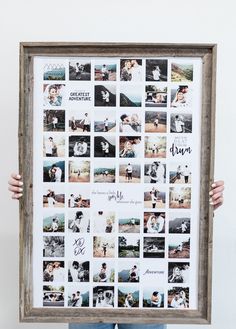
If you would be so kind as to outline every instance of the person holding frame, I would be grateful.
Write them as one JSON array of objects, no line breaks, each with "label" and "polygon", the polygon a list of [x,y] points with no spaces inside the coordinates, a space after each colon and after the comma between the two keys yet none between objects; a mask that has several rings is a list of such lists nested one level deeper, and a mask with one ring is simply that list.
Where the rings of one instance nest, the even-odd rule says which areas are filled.
[{"label": "person holding frame", "polygon": [[[224,181],[220,180],[215,182],[211,185],[211,189],[209,193],[209,202],[212,207],[215,210],[223,204]],[[18,174],[12,173],[8,183],[9,185],[8,189],[12,192],[12,199],[19,200],[23,195],[23,185],[22,176]],[[79,324],[73,323],[69,323],[69,329],[114,329],[116,323],[83,323]],[[128,323],[126,324],[118,324],[119,329],[166,329],[166,324],[133,324]]]}]

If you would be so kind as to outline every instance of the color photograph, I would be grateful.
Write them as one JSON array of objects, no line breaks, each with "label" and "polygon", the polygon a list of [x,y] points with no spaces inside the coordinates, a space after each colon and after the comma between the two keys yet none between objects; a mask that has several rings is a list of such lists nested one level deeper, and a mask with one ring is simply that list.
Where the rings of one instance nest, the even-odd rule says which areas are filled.
[{"label": "color photograph", "polygon": [[139,282],[140,273],[140,269],[139,262],[135,262],[131,261],[132,262],[124,261],[119,261],[118,268],[118,282],[130,282],[135,283]]},{"label": "color photograph", "polygon": [[167,87],[161,87],[157,85],[147,85],[145,91],[146,92],[145,97],[145,106],[148,107],[167,107]]},{"label": "color photograph", "polygon": [[46,157],[64,157],[65,155],[65,136],[60,134],[59,136],[56,134],[44,134],[43,149],[43,156]]},{"label": "color photograph", "polygon": [[190,167],[189,163],[170,163],[169,165],[170,169],[169,178],[169,182],[172,184],[190,184],[192,183],[192,179],[191,166]]},{"label": "color photograph", "polygon": [[164,136],[156,137],[149,136],[145,136],[145,157],[148,158],[165,158],[166,156],[166,137]]},{"label": "color photograph", "polygon": [[119,182],[122,183],[140,183],[141,181],[141,166],[138,164],[128,162],[125,164],[120,164],[119,167]]},{"label": "color photograph", "polygon": [[168,290],[168,308],[172,308],[179,309],[189,308],[189,288],[185,287],[174,287]]},{"label": "color photograph", "polygon": [[112,159],[112,162],[108,161],[104,162],[104,160],[98,161],[100,160],[95,160],[94,163],[94,183],[115,183],[116,179],[116,170],[115,161],[114,163]]},{"label": "color photograph", "polygon": [[65,192],[63,187],[59,186],[55,186],[55,184],[51,185],[45,186],[43,192],[43,207],[48,208],[60,208],[65,207]]},{"label": "color photograph", "polygon": [[139,85],[121,85],[120,88],[120,107],[141,107],[142,105],[142,87]]},{"label": "color photograph", "polygon": [[44,67],[43,71],[44,71],[43,75],[43,79],[46,80],[65,80],[65,67],[63,63],[49,62],[45,64]]},{"label": "color photograph", "polygon": [[140,82],[143,80],[142,61],[141,59],[121,59],[120,62],[120,81],[127,81],[136,82]]},{"label": "color photograph", "polygon": [[180,235],[180,236],[175,235],[169,237],[168,253],[168,257],[171,258],[190,258],[190,237],[188,237]]},{"label": "color photograph", "polygon": [[144,233],[157,234],[165,233],[165,220],[166,214],[163,212],[144,212]]},{"label": "color photograph", "polygon": [[191,189],[190,187],[186,187],[176,186],[174,187],[170,187],[169,198],[169,207],[171,208],[182,209],[180,208],[186,209],[190,209],[191,207]]},{"label": "color photograph", "polygon": [[109,237],[94,236],[93,239],[93,257],[112,258],[116,257],[115,256],[115,242],[114,237]]},{"label": "color photograph", "polygon": [[63,110],[44,110],[43,122],[44,124],[44,131],[47,132],[51,131],[52,132],[64,132],[65,130],[65,111]]},{"label": "color photograph", "polygon": [[119,213],[118,217],[119,229],[119,233],[140,233],[140,221],[139,214],[124,212],[126,213]]},{"label": "color photograph", "polygon": [[107,110],[98,110],[100,111],[96,111],[96,113],[94,121],[94,131],[97,132],[103,133],[112,132],[116,132],[116,113],[115,111]]},{"label": "color photograph", "polygon": [[143,307],[154,308],[163,308],[164,306],[164,290],[163,288],[153,287],[154,288],[148,287],[144,287],[143,292]]},{"label": "color photograph", "polygon": [[119,236],[118,239],[118,257],[123,258],[121,257],[130,258],[139,258],[140,252],[140,242],[139,235],[135,236],[131,236],[127,235],[125,236]]},{"label": "color photograph", "polygon": [[140,133],[141,131],[142,126],[141,117],[140,113],[137,110],[133,111],[127,110],[121,112],[119,126],[119,131],[123,133]]},{"label": "color photograph", "polygon": [[145,114],[145,132],[152,133],[166,133],[167,129],[167,114],[166,112],[154,111],[146,111]]},{"label": "color photograph", "polygon": [[98,63],[97,61],[95,64],[95,81],[116,81],[117,65],[114,63],[108,63],[106,60],[104,64],[104,62]]},{"label": "color photograph", "polygon": [[65,272],[64,265],[64,261],[56,261],[52,260],[54,261],[44,261],[43,264],[43,281],[46,282],[64,282],[65,278]]},{"label": "color photograph", "polygon": [[69,118],[69,131],[72,132],[81,132],[85,133],[90,132],[91,121],[90,117],[90,113],[86,110],[84,110],[80,109],[79,111],[71,110],[70,109]]},{"label": "color photograph", "polygon": [[160,185],[156,186],[145,187],[144,196],[144,207],[147,208],[154,208],[152,209],[159,208],[165,208],[166,202],[166,193],[164,189],[166,187],[158,186]]},{"label": "color photograph", "polygon": [[69,161],[69,182],[76,182],[85,183],[90,182],[90,161],[80,161],[76,160],[78,161]]},{"label": "color photograph", "polygon": [[49,106],[49,107],[53,106],[59,107],[63,106],[64,100],[64,96],[65,84],[44,84],[43,87],[43,101],[44,99],[43,105],[45,106]]},{"label": "color photograph", "polygon": [[43,232],[49,233],[50,232],[64,232],[65,226],[65,214],[60,212],[58,213],[54,211],[52,212],[48,212],[44,213],[43,222]]},{"label": "color photograph", "polygon": [[157,81],[155,82],[167,81],[167,73],[168,61],[164,59],[147,59],[146,62],[146,81]]},{"label": "color photograph", "polygon": [[104,261],[102,260],[99,261],[93,262],[93,282],[100,282],[107,283],[114,282],[115,280],[115,264],[113,261],[107,260]]},{"label": "color photograph", "polygon": [[174,82],[188,82],[193,81],[193,64],[189,64],[181,62],[181,63],[172,62],[171,65],[171,81]]},{"label": "color photograph", "polygon": [[89,307],[89,286],[85,286],[84,284],[79,285],[79,287],[76,283],[76,285],[69,285],[67,289],[68,293],[68,307]]},{"label": "color photograph", "polygon": [[137,286],[119,286],[118,291],[118,307],[131,308],[138,308],[139,306],[139,287]]},{"label": "color photograph", "polygon": [[115,211],[111,211],[105,210],[107,211],[100,211],[102,210],[93,213],[93,232],[97,234],[98,233],[114,233],[115,231],[115,221],[116,215]]},{"label": "color photograph", "polygon": [[185,213],[187,212],[182,213],[178,212],[170,212],[169,215],[169,233],[180,234],[178,233],[184,234],[188,234],[190,233],[191,221],[191,217],[190,213]]},{"label": "color photograph", "polygon": [[120,158],[139,158],[143,156],[142,145],[141,140],[141,136],[120,136],[120,143],[119,154]]},{"label": "color photograph", "polygon": [[65,180],[65,162],[63,161],[48,160],[43,162],[43,180],[44,182],[57,183],[64,182]]}]

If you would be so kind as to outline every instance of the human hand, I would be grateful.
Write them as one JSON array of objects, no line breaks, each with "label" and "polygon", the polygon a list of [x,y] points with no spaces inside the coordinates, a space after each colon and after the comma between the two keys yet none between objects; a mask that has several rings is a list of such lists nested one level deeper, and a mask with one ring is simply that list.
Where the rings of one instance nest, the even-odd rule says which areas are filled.
[{"label": "human hand", "polygon": [[12,199],[20,199],[23,195],[23,184],[21,175],[13,173],[12,173],[10,178],[8,182],[8,190],[12,192],[13,192],[12,197]]},{"label": "human hand", "polygon": [[223,198],[224,185],[224,181],[220,180],[221,181],[217,181],[212,184],[211,187],[212,188],[209,193],[210,198],[209,201],[210,205],[212,205],[214,210],[215,210],[220,207],[223,203],[224,199]]}]

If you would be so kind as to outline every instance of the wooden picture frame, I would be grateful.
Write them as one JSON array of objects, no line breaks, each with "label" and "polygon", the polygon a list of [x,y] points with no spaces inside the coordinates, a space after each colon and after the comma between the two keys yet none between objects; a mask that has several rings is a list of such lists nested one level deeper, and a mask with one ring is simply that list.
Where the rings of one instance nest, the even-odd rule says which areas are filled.
[{"label": "wooden picture frame", "polygon": [[[214,177],[214,145],[215,123],[216,57],[216,44],[161,44],[149,43],[145,44],[125,43],[56,43],[46,42],[40,43],[36,42],[30,43],[20,43],[20,90],[19,117],[19,165],[24,181],[24,195],[20,203],[20,298],[19,302],[20,312],[20,322],[79,322],[96,323],[100,322],[109,323],[166,323],[170,324],[177,323],[208,324],[211,320],[212,264],[212,226],[213,210],[209,203],[209,189]],[[128,58],[139,58],[143,59],[168,58],[174,61],[182,58],[195,59],[201,59],[201,86],[196,86],[201,94],[200,109],[201,109],[199,130],[196,134],[200,140],[199,156],[200,174],[198,178],[200,191],[198,232],[192,233],[199,237],[198,250],[195,250],[197,257],[198,276],[197,280],[198,288],[196,292],[197,302],[196,309],[185,308],[181,309],[161,308],[157,310],[150,308],[103,308],[97,309],[93,307],[76,308],[68,307],[34,307],[34,292],[35,288],[33,276],[34,268],[34,227],[33,223],[35,198],[34,193],[37,187],[34,181],[35,174],[34,169],[35,153],[34,142],[37,125],[34,121],[35,109],[35,83],[37,71],[34,66],[34,58],[53,58],[104,58],[108,59],[117,58],[123,59]]]}]

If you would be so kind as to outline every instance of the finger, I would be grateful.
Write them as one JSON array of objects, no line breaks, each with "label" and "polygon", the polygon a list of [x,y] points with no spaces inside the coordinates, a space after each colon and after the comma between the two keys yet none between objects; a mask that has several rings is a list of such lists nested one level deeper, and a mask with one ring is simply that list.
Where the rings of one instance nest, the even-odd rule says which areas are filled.
[{"label": "finger", "polygon": [[14,186],[10,186],[9,185],[8,190],[12,192],[16,192],[20,193],[23,192],[23,188]]},{"label": "finger", "polygon": [[20,180],[22,178],[21,175],[14,173],[12,173],[11,176],[13,179]]},{"label": "finger", "polygon": [[214,206],[214,210],[218,209],[221,205],[222,207],[223,202],[223,201],[215,205]]},{"label": "finger", "polygon": [[22,186],[23,184],[23,182],[19,180],[12,178],[8,181],[8,183],[9,185],[14,186]]},{"label": "finger", "polygon": [[219,192],[215,194],[210,198],[214,201],[215,201],[220,198],[223,197],[223,193],[221,192]]},{"label": "finger", "polygon": [[215,206],[219,204],[223,204],[224,198],[223,200],[223,196],[219,197],[219,198],[215,200],[211,200],[210,198],[209,202],[211,206],[212,205]]},{"label": "finger", "polygon": [[24,195],[21,193],[15,193],[12,195],[12,199],[19,199]]},{"label": "finger", "polygon": [[217,193],[220,192],[224,191],[224,185],[217,187],[213,189],[209,192],[209,195],[212,195]]},{"label": "finger", "polygon": [[216,181],[210,186],[213,188],[220,187],[218,186],[223,186],[224,185],[224,181],[222,180],[218,180],[220,181]]}]

